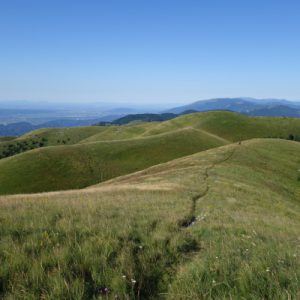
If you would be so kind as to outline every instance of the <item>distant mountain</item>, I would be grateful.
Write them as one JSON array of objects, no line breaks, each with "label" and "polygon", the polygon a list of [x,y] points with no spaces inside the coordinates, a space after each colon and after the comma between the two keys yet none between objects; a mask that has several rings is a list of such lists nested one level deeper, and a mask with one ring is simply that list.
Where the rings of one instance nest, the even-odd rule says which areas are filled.
[{"label": "distant mountain", "polygon": [[[291,109],[300,109],[300,102],[294,102],[282,99],[265,99],[243,98],[215,98],[217,99],[203,100],[199,101],[183,106],[173,108],[164,112],[179,114],[187,110],[201,111],[220,110],[227,110],[252,115],[251,112],[258,111],[262,109],[267,109],[270,115],[277,116],[285,115],[285,111],[290,117],[291,111],[287,112],[286,106]],[[273,109],[270,111],[268,110]]]},{"label": "distant mountain", "polygon": [[282,105],[277,105],[279,106],[274,106],[257,109],[253,110],[254,111],[249,112],[249,115],[254,116],[281,116],[299,118],[300,116],[300,107],[299,109],[286,106]]},{"label": "distant mountain", "polygon": [[[56,119],[38,124],[32,124],[28,122],[19,122],[3,125],[0,124],[0,136],[18,136],[30,131],[41,128],[55,128],[97,125],[105,125],[110,124],[121,125],[139,121],[143,122],[164,121],[172,119],[180,115],[206,111],[217,110],[231,111],[249,115],[252,116],[273,116],[300,117],[300,102],[295,102],[282,99],[265,99],[243,98],[218,98],[214,99],[198,101],[190,104],[170,109],[161,113],[138,113],[125,115],[125,110],[134,112],[134,109],[132,110],[120,108],[111,110],[111,114],[96,118],[91,119],[77,119],[73,117],[61,119]],[[8,114],[8,110],[1,110],[0,114],[4,115]],[[20,110],[18,111],[21,115],[29,112]],[[34,113],[38,112],[42,113],[45,111],[37,111]]]},{"label": "distant mountain", "polygon": [[230,110],[238,112],[243,112],[252,110],[256,108],[257,108],[257,104],[254,103],[244,99],[245,98],[220,98],[216,99],[204,100],[199,101],[186,105],[178,107],[173,108],[166,111],[166,112],[178,114],[188,110],[198,111],[221,110]]}]

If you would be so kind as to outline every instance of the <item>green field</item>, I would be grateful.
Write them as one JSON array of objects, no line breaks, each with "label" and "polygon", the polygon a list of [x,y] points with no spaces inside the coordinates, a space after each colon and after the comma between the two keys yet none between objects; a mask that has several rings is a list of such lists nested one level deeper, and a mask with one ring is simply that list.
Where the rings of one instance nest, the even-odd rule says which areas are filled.
[{"label": "green field", "polygon": [[82,188],[114,177],[130,173],[163,162],[186,155],[222,145],[225,143],[216,138],[212,137],[190,128],[175,131],[170,133],[158,135],[151,137],[121,141],[88,143],[78,144],[71,146],[47,147],[26,152],[6,159],[0,160],[0,193],[5,194],[49,191],[56,190]]},{"label": "green field", "polygon": [[87,127],[63,128],[40,129],[30,132],[19,137],[0,137],[0,159],[8,157],[35,149],[49,146],[53,146],[68,145],[75,144],[88,137],[95,134],[101,132],[104,128],[93,126]]},{"label": "green field", "polygon": [[81,190],[28,195],[0,196],[0,298],[7,299],[299,299],[300,295],[300,181],[299,177],[300,155],[300,143],[276,139],[254,139],[219,147],[187,156]]},{"label": "green field", "polygon": [[249,117],[235,113],[219,111],[215,112],[197,113],[183,116],[164,122],[143,123],[120,126],[96,126],[58,129],[40,129],[27,134],[14,140],[0,143],[0,151],[11,151],[13,155],[0,159],[0,194],[29,193],[83,188],[115,177],[131,173],[154,165],[201,151],[231,143],[252,138],[264,138],[268,137],[287,138],[291,134],[300,137],[300,119],[285,118]]}]

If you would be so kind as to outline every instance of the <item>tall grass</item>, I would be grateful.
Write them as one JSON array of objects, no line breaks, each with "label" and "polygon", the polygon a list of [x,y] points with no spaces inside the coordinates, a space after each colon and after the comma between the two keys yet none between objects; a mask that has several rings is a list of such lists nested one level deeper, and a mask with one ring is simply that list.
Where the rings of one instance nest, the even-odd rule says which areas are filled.
[{"label": "tall grass", "polygon": [[104,297],[124,299],[134,299],[157,298],[159,290],[166,290],[170,277],[174,272],[176,265],[184,259],[182,255],[198,248],[198,244],[191,233],[185,232],[181,229],[179,222],[189,212],[190,204],[183,194],[156,191],[150,192],[115,192],[100,194],[75,195],[73,199],[57,198],[53,200],[43,196],[36,200],[5,200],[1,202],[0,285],[0,293],[3,297],[18,299],[30,298],[69,299],[91,299]]},{"label": "tall grass", "polygon": [[269,139],[245,142],[208,151],[180,159],[85,190],[34,195],[0,197],[0,297],[7,299],[298,299],[300,295],[300,242],[299,238],[300,224],[299,182],[297,177],[300,161],[300,143]]}]

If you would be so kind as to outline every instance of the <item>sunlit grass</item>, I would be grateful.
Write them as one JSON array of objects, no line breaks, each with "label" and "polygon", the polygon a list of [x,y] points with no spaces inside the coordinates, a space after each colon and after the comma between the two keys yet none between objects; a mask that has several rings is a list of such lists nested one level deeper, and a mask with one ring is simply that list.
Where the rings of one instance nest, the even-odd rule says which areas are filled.
[{"label": "sunlit grass", "polygon": [[180,255],[191,250],[187,248],[191,243],[194,249],[198,247],[191,234],[183,233],[177,222],[190,212],[190,203],[184,194],[171,192],[149,191],[128,191],[71,195],[71,199],[59,196],[53,199],[42,196],[34,200],[4,200],[1,206],[1,234],[0,255],[2,268],[0,272],[1,290],[7,297],[20,298],[26,297],[41,298],[90,298],[108,294],[124,298],[144,297],[155,296],[161,288],[166,289],[166,284],[176,265],[185,258]]},{"label": "sunlit grass", "polygon": [[299,263],[300,249],[300,203],[299,199],[300,184],[297,178],[300,161],[300,144],[281,140],[254,140],[240,144],[234,144],[186,157],[80,191],[60,192],[35,195],[21,195],[0,198],[0,297],[11,299],[298,299],[300,295],[300,267]]},{"label": "sunlit grass", "polygon": [[160,163],[209,149],[251,138],[284,138],[300,136],[300,118],[270,117],[250,117],[236,113],[223,111],[211,111],[186,115],[164,122],[156,122],[132,124],[121,126],[93,126],[69,128],[56,128],[40,129],[27,134],[14,140],[0,143],[0,175],[0,194],[31,193],[82,188],[120,176],[141,170]]}]

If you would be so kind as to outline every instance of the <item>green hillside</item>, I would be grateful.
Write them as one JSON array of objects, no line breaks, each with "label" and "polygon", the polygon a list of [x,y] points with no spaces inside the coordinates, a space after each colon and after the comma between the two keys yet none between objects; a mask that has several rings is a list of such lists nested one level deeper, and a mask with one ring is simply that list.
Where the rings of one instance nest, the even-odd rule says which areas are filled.
[{"label": "green hillside", "polygon": [[300,135],[300,118],[272,117],[251,117],[237,113],[222,111],[211,111],[209,112],[197,113],[181,116],[171,120],[163,122],[144,123],[138,124],[131,124],[123,126],[112,126],[104,127],[104,130],[81,141],[82,143],[92,141],[113,140],[133,138],[145,136],[149,136],[169,132],[179,129],[190,127],[208,132],[233,142],[241,140],[246,140],[252,138],[278,137],[287,138],[289,134]]},{"label": "green hillside", "polygon": [[170,133],[158,135],[151,137],[137,139],[103,142],[88,143],[66,146],[46,147],[30,151],[4,159],[0,160],[0,194],[39,192],[68,189],[82,188],[114,177],[126,174],[166,161],[200,151],[219,146],[224,145],[224,141],[194,129],[190,128],[175,131]]},{"label": "green hillside", "polygon": [[300,156],[300,143],[273,139],[256,139],[213,149],[175,160],[83,190],[30,195],[0,196],[0,240],[0,297],[7,299],[298,299],[300,295],[300,246],[299,242],[300,222],[300,183],[299,178]]},{"label": "green hillside", "polygon": [[[20,139],[38,137],[45,138],[49,141],[47,145],[68,144],[74,144],[93,135],[97,134],[105,130],[105,127],[97,126],[81,126],[83,127],[60,128],[51,128],[39,129],[28,133],[19,138]],[[62,142],[65,141],[65,143]]]},{"label": "green hillside", "polygon": [[120,126],[97,126],[56,129],[42,129],[34,131],[12,141],[0,143],[0,194],[49,191],[81,188],[160,163],[190,154],[234,142],[257,137],[277,137],[286,138],[290,135],[300,137],[300,119],[285,118],[251,117],[229,112],[213,111],[215,112],[198,113],[186,115],[164,122],[143,123]]},{"label": "green hillside", "polygon": [[186,115],[164,122],[157,124],[145,133],[145,135],[151,135],[170,131],[179,128],[190,126],[197,129],[205,130],[233,142],[241,140],[246,140],[252,138],[279,137],[287,138],[289,134],[300,135],[300,118],[272,117],[251,117],[241,114],[223,111],[212,111],[210,112],[198,113]]},{"label": "green hillside", "polygon": [[3,158],[8,157],[34,149],[40,148],[48,146],[55,146],[76,144],[82,140],[87,138],[92,135],[94,135],[104,130],[106,128],[95,126],[89,126],[87,127],[63,128],[51,128],[39,129],[26,134],[20,137],[12,139],[4,139],[4,141],[0,142],[0,159]]},{"label": "green hillside", "polygon": [[153,128],[153,123],[142,123],[138,124],[132,124],[120,126],[109,126],[103,127],[102,131],[85,139],[81,140],[80,144],[81,143],[92,142],[100,141],[117,140],[135,138],[140,137],[149,129]]}]

